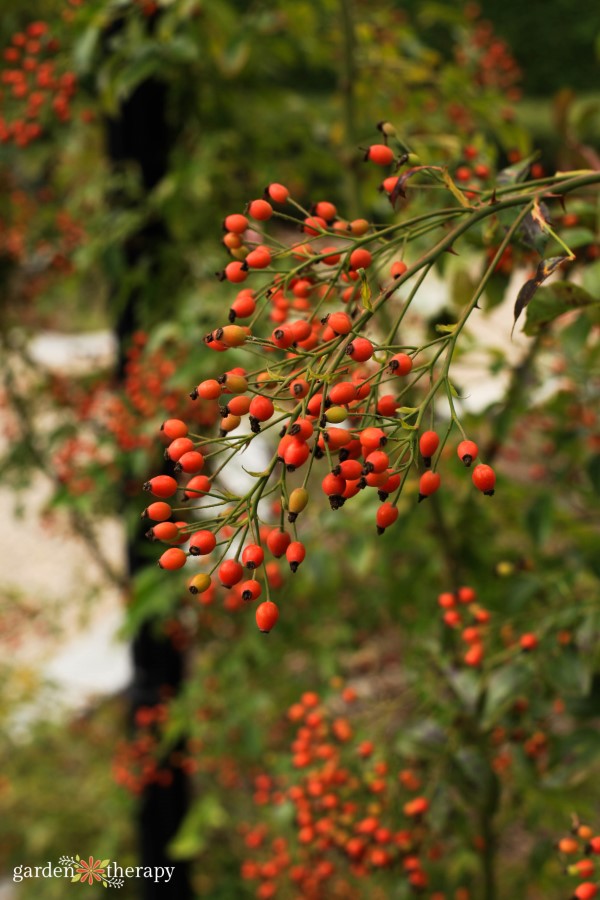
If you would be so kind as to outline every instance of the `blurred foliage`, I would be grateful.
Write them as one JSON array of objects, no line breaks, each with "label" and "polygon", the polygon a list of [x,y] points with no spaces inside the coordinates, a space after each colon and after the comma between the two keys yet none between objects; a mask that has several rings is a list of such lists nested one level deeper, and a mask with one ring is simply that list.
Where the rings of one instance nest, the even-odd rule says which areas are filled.
[{"label": "blurred foliage", "polygon": [[[507,41],[523,73],[523,86],[527,94],[547,98],[565,87],[584,93],[594,89],[598,82],[599,44],[598,18],[593,3],[585,2],[580,5],[575,16],[568,0],[554,0],[542,10],[534,5],[523,8],[516,0],[500,3],[496,0],[479,0],[478,4],[470,4],[471,8],[478,9],[483,17],[491,22],[498,35]],[[452,15],[455,11],[464,9],[464,5],[454,0],[443,2],[419,3],[413,0],[401,4],[419,23],[429,24],[444,15]],[[441,24],[433,29],[431,43],[442,52],[447,48],[447,35]]]}]

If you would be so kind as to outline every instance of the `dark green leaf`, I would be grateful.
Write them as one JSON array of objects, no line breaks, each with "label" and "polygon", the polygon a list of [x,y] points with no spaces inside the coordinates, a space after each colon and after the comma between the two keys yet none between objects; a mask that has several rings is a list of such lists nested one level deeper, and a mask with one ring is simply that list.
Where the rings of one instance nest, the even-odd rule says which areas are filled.
[{"label": "dark green leaf", "polygon": [[491,276],[486,285],[485,290],[485,294],[487,299],[486,309],[492,309],[500,305],[504,300],[508,284],[508,280],[505,275],[495,272]]},{"label": "dark green leaf", "polygon": [[595,298],[600,299],[600,259],[590,265],[585,267],[582,278],[582,286]]},{"label": "dark green leaf", "polygon": [[586,343],[589,336],[592,325],[591,317],[585,313],[576,317],[574,321],[560,332],[560,340],[565,351],[575,358],[581,352]]},{"label": "dark green leaf", "polygon": [[582,227],[575,227],[577,228],[562,229],[560,235],[569,248],[574,249],[594,243],[596,239],[594,234],[590,229]]},{"label": "dark green leaf", "polygon": [[600,454],[596,454],[587,462],[587,472],[595,492],[600,495]]},{"label": "dark green leaf", "polygon": [[554,510],[553,498],[551,494],[545,493],[536,498],[525,514],[525,519],[526,525],[534,543],[538,546],[544,543],[550,535]]},{"label": "dark green leaf", "polygon": [[509,666],[502,667],[492,674],[489,679],[486,693],[483,717],[484,724],[488,727],[494,724],[502,715],[518,694],[522,693],[530,678],[528,670],[523,666],[516,663]]},{"label": "dark green leaf", "polygon": [[500,171],[497,177],[497,183],[504,186],[518,183],[525,180],[528,174],[531,165],[538,157],[540,153],[536,152],[528,157]]},{"label": "dark green leaf", "polygon": [[530,336],[537,334],[540,329],[553,321],[558,317],[569,311],[595,305],[600,306],[599,302],[594,299],[586,290],[570,282],[560,281],[549,286],[541,288],[538,292],[533,303],[528,306],[526,320],[524,328],[524,333]]},{"label": "dark green leaf", "polygon": [[591,672],[582,654],[576,648],[567,648],[562,652],[556,655],[546,657],[543,664],[543,668],[547,679],[561,696],[565,695],[584,696],[589,691],[591,682]]},{"label": "dark green leaf", "polygon": [[575,734],[570,734],[562,739],[562,761],[543,780],[544,787],[552,788],[562,788],[579,784],[586,780],[598,768],[600,757],[600,732],[596,729],[587,729]]}]

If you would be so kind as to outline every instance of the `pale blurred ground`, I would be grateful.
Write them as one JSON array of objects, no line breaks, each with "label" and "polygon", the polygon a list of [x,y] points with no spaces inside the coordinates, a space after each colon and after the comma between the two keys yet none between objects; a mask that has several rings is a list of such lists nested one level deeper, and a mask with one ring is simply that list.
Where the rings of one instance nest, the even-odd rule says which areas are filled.
[{"label": "pale blurred ground", "polygon": [[[0,558],[1,590],[9,597],[17,594],[37,605],[47,604],[52,625],[44,636],[44,628],[34,627],[11,650],[12,659],[26,670],[36,671],[55,688],[52,695],[59,698],[59,704],[69,708],[84,707],[96,695],[113,693],[124,688],[130,680],[131,670],[128,646],[116,638],[123,618],[121,592],[107,581],[84,540],[70,529],[67,518],[58,511],[50,522],[42,513],[53,488],[49,481],[42,473],[34,476],[29,487],[18,496],[18,515],[15,515],[17,497],[7,482],[0,484],[0,504],[4,514],[0,520]],[[41,334],[30,343],[29,352],[39,365],[64,373],[77,373],[106,365],[114,355],[113,341],[109,331],[82,335]],[[105,555],[115,569],[122,570],[124,557],[122,527],[117,519],[104,519],[99,523],[98,534]],[[37,712],[42,715],[47,708],[41,695],[39,704],[18,713],[16,726]]]}]

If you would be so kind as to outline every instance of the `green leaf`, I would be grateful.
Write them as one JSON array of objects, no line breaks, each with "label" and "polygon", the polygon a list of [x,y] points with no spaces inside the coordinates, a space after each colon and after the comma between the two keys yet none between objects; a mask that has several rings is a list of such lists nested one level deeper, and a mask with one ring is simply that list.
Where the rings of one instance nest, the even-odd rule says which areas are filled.
[{"label": "green leaf", "polygon": [[485,295],[487,299],[486,309],[493,309],[498,306],[504,301],[509,281],[506,276],[498,272],[494,272],[490,277],[485,287]]},{"label": "green leaf", "polygon": [[590,265],[586,266],[583,272],[582,279],[582,287],[586,290],[595,298],[600,298],[600,259]]},{"label": "green leaf", "polygon": [[560,332],[560,340],[565,352],[573,357],[578,357],[587,342],[592,326],[592,317],[585,313],[575,317],[574,321]]},{"label": "green leaf", "polygon": [[595,454],[587,463],[586,469],[594,490],[596,494],[600,495],[600,454]]},{"label": "green leaf", "polygon": [[499,669],[492,674],[489,679],[486,693],[483,716],[483,720],[486,728],[498,721],[517,696],[522,692],[529,682],[531,677],[529,671],[523,665],[513,664]]},{"label": "green leaf", "polygon": [[224,827],[229,822],[229,817],[217,793],[206,793],[194,804],[177,833],[169,845],[169,855],[174,859],[186,859],[198,856],[207,846],[211,833]]},{"label": "green leaf", "polygon": [[538,547],[546,541],[551,533],[554,510],[554,503],[552,495],[548,492],[537,497],[525,513],[525,523],[533,541]]},{"label": "green leaf", "polygon": [[[562,789],[567,786],[572,787],[585,781],[592,773],[597,771],[600,757],[600,732],[596,729],[585,729],[575,733],[570,733],[562,739],[562,758],[564,762],[553,769],[542,781],[544,787]],[[556,736],[554,740],[558,743]]]},{"label": "green leaf", "polygon": [[104,859],[106,860],[102,860],[100,864],[100,868],[105,868],[110,864],[111,860],[109,859]]},{"label": "green leaf", "polygon": [[594,234],[590,229],[582,227],[573,227],[575,228],[563,229],[560,232],[561,238],[569,247],[573,249],[595,243],[596,238]]},{"label": "green leaf", "polygon": [[79,882],[82,876],[81,874],[77,874],[71,877],[71,882],[74,883]]},{"label": "green leaf", "polygon": [[600,306],[600,301],[596,300],[584,289],[570,282],[558,281],[553,284],[539,289],[527,309],[524,333],[529,336],[534,336],[544,327],[566,312],[591,306]]},{"label": "green leaf", "polygon": [[591,683],[591,671],[582,654],[575,648],[569,647],[559,654],[546,657],[543,663],[543,670],[548,681],[557,691],[561,696],[566,695],[583,696],[589,691]]},{"label": "green leaf", "polygon": [[531,165],[540,156],[537,150],[535,153],[504,169],[499,172],[497,178],[498,185],[509,185],[524,181],[527,176]]},{"label": "green leaf", "polygon": [[455,272],[452,279],[451,296],[451,301],[453,306],[464,307],[468,301],[472,298],[476,288],[476,283],[469,273],[469,272],[462,268]]},{"label": "green leaf", "polygon": [[105,27],[105,17],[103,14],[102,17],[92,23],[83,33],[80,38],[76,43],[73,50],[73,58],[75,71],[81,74],[86,74],[91,71],[96,52],[99,47],[103,28]]}]

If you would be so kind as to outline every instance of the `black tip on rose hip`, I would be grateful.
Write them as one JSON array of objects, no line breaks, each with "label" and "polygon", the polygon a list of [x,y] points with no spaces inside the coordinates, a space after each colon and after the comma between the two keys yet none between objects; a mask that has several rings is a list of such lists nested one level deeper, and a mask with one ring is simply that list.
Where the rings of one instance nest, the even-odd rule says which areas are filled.
[{"label": "black tip on rose hip", "polygon": [[297,569],[298,569],[299,563],[297,562],[291,562],[290,564],[290,568],[292,573],[296,573]]},{"label": "black tip on rose hip", "polygon": [[466,467],[470,467],[473,461],[473,457],[469,454],[466,454],[462,457],[462,461],[465,466]]},{"label": "black tip on rose hip", "polygon": [[381,527],[382,526],[377,526],[377,535],[380,536],[384,534],[385,528]]},{"label": "black tip on rose hip", "polygon": [[428,456],[427,457],[423,457],[423,463],[425,468],[428,469],[431,467],[431,458],[432,457]]},{"label": "black tip on rose hip", "polygon": [[425,498],[426,500],[427,495],[419,493],[418,498],[418,503],[421,503]]},{"label": "black tip on rose hip", "polygon": [[189,395],[190,399],[195,400],[197,399],[199,395],[197,389],[195,389],[189,393]]},{"label": "black tip on rose hip", "polygon": [[485,496],[493,496],[495,493],[495,489],[491,489],[483,492]]},{"label": "black tip on rose hip", "polygon": [[289,522],[292,523],[296,521],[298,516],[298,514],[294,512],[290,512],[287,517]]}]

